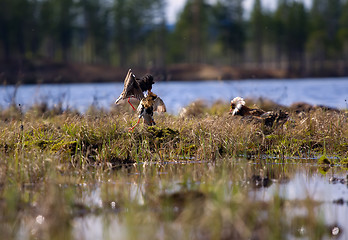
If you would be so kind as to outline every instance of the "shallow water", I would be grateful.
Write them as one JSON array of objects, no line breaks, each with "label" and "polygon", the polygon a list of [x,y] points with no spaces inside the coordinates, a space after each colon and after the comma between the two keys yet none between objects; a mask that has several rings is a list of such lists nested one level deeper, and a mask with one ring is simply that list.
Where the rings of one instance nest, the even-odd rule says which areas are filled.
[{"label": "shallow water", "polygon": [[[157,198],[159,193],[169,194],[186,190],[205,189],[207,185],[213,195],[218,193],[214,191],[214,185],[219,185],[219,181],[224,181],[222,197],[224,202],[233,201],[233,193],[237,187],[243,191],[247,191],[248,201],[256,203],[264,202],[268,204],[273,204],[272,200],[277,196],[284,200],[285,208],[284,221],[292,222],[300,217],[306,219],[311,213],[326,226],[327,232],[322,239],[348,239],[348,191],[346,178],[347,172],[339,167],[325,169],[315,164],[284,164],[248,163],[244,160],[236,160],[227,171],[223,165],[208,163],[168,164],[160,165],[156,164],[140,165],[134,168],[128,169],[124,175],[110,173],[106,174],[95,183],[84,183],[67,187],[79,192],[77,201],[93,211],[80,211],[71,221],[71,233],[72,239],[130,239],[136,238],[145,239],[164,239],[168,232],[168,222],[164,221],[163,226],[161,221],[153,220],[154,225],[134,226],[129,218],[129,214],[135,218],[148,218],[158,211],[153,205],[149,204],[149,198]],[[45,215],[34,215],[27,218],[23,217],[21,227],[19,231],[21,239],[28,239],[35,228],[45,224]],[[288,235],[288,239],[309,239],[307,225],[298,224],[292,227]],[[120,193],[125,198],[126,202],[119,205],[120,199]],[[258,178],[262,179],[262,183],[254,180]],[[28,225],[28,219],[35,223]],[[139,206],[132,210],[133,205]]]},{"label": "shallow water", "polygon": [[[209,103],[219,100],[228,101],[237,96],[258,98],[263,97],[274,101],[279,104],[289,105],[295,102],[302,101],[312,104],[329,106],[343,109],[348,108],[348,78],[322,78],[320,79],[297,79],[255,80],[227,81],[167,82],[157,82],[153,87],[153,92],[159,95],[165,102],[170,113],[177,114],[181,108],[198,99],[202,99]],[[89,84],[62,84],[24,85],[19,87],[16,97],[16,103],[21,104],[25,110],[34,103],[46,102],[51,106],[61,101],[64,107],[71,107],[83,112],[92,104],[108,109],[114,102],[122,91],[123,87],[123,83],[91,83]],[[14,90],[14,86],[0,86],[0,106],[6,107],[10,103]]]}]

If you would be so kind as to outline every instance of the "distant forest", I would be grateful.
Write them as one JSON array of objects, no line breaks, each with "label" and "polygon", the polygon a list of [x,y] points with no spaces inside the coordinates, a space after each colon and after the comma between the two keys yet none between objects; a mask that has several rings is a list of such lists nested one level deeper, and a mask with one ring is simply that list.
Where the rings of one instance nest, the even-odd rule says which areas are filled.
[{"label": "distant forest", "polygon": [[80,63],[108,65],[118,67],[136,66],[146,68],[164,69],[172,64],[207,64],[215,66],[230,66],[238,68],[281,69],[298,76],[317,75],[348,75],[348,0],[313,0],[308,9],[300,0],[278,0],[276,9],[270,10],[259,0],[255,0],[248,18],[242,6],[243,0],[188,0],[173,26],[167,25],[165,12],[166,0],[0,0],[0,62],[5,63],[16,61],[51,61],[57,63]]}]

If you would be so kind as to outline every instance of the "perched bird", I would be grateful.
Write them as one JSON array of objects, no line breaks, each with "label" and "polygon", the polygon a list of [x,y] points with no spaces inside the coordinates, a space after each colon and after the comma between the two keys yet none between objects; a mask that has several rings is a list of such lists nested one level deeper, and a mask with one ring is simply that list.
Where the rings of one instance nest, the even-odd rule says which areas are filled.
[{"label": "perched bird", "polygon": [[154,81],[152,75],[148,74],[144,75],[141,79],[137,79],[130,69],[129,69],[125,79],[124,82],[124,87],[123,91],[116,101],[115,100],[115,104],[116,104],[121,100],[128,98],[128,103],[132,106],[133,110],[136,110],[133,105],[129,101],[131,97],[137,98],[140,102],[144,97],[144,93],[142,92],[148,91],[150,94]]},{"label": "perched bird", "polygon": [[139,105],[137,109],[138,114],[138,120],[136,124],[128,130],[132,131],[138,124],[141,118],[145,119],[144,120],[144,123],[150,126],[154,125],[156,124],[153,118],[153,113],[154,111],[161,112],[166,112],[166,107],[162,99],[155,94],[149,91],[148,95],[141,100]]},{"label": "perched bird", "polygon": [[246,116],[250,115],[255,116],[260,116],[265,113],[265,111],[261,109],[252,109],[245,106],[245,102],[243,98],[239,97],[235,97],[232,101],[231,99],[231,103],[230,114],[231,112],[233,117],[235,115]]},{"label": "perched bird", "polygon": [[267,112],[263,110],[258,108],[252,109],[246,106],[245,107],[245,102],[243,98],[239,97],[235,97],[231,102],[230,114],[231,112],[233,116],[237,115],[244,116],[249,116],[251,117],[258,122],[262,122],[265,126],[272,127],[275,123],[278,124],[282,124],[287,121],[289,117],[287,112],[281,110],[273,111],[267,111]]}]

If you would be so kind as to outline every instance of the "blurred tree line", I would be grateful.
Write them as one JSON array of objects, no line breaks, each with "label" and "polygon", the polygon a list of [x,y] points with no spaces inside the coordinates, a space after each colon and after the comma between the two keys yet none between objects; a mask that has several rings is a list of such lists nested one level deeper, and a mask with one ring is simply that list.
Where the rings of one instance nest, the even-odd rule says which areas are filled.
[{"label": "blurred tree line", "polygon": [[163,69],[169,64],[182,63],[204,63],[218,65],[228,65],[246,68],[285,69],[290,73],[305,75],[309,73],[321,74],[330,72],[344,74],[348,74],[348,0],[312,0],[311,6],[307,9],[301,0],[277,0],[277,9],[271,10],[263,6],[261,0],[255,0],[249,16],[246,17],[243,0],[187,0],[173,27],[166,24],[166,0],[0,0],[0,60],[8,62],[25,59],[30,60],[44,59],[56,62],[74,62],[107,64],[121,67],[136,66]]}]

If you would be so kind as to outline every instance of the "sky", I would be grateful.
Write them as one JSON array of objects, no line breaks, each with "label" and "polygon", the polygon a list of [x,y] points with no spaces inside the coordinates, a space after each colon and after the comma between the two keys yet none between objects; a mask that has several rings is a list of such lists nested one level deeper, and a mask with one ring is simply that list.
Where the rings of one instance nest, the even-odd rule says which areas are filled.
[{"label": "sky", "polygon": [[[186,0],[167,0],[167,20],[169,24],[171,24],[175,23],[177,14],[181,11],[185,4]],[[262,0],[262,6],[268,9],[274,9],[276,6],[277,0]],[[246,14],[248,14],[253,6],[254,0],[244,0],[243,4],[246,11]],[[312,0],[300,0],[298,1],[303,1],[308,7]],[[208,0],[208,2],[214,2],[214,0]]]}]

